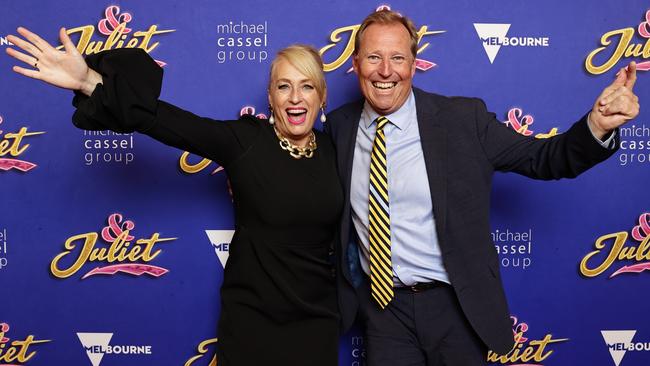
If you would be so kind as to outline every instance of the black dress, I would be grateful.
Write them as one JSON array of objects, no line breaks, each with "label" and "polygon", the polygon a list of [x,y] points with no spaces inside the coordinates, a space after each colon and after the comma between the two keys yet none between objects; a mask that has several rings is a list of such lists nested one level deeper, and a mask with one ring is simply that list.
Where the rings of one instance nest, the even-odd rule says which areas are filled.
[{"label": "black dress", "polygon": [[338,361],[338,310],[333,267],[329,258],[343,201],[343,197],[335,165],[335,151],[328,136],[316,131],[317,149],[312,158],[295,159],[282,149],[269,122],[247,115],[236,121],[216,121],[199,117],[158,100],[163,70],[142,50],[120,49],[91,56],[87,58],[89,66],[103,75],[103,85],[98,85],[90,98],[78,94],[73,102],[77,109],[73,117],[74,124],[81,129],[109,129],[119,132],[139,131],[160,141],[215,161],[225,168],[231,183],[235,208],[236,227],[221,289],[221,314],[218,326],[218,364],[239,366],[254,365],[336,365]]}]

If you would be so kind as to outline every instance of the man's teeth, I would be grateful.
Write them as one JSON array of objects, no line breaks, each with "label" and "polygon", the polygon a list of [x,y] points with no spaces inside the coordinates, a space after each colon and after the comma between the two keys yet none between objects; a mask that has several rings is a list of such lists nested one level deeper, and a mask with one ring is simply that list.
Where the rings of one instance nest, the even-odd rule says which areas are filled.
[{"label": "man's teeth", "polygon": [[397,84],[394,82],[373,82],[373,86],[380,89],[389,89],[395,86]]}]

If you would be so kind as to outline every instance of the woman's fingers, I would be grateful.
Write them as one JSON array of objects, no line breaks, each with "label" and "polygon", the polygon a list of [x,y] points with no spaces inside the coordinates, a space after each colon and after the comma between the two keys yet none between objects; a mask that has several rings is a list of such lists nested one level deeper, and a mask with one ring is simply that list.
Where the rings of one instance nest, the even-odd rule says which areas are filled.
[{"label": "woman's fingers", "polygon": [[7,48],[6,50],[7,54],[8,54],[13,57],[20,61],[21,61],[33,67],[36,67],[37,61],[39,60],[34,57],[15,50],[11,48]]},{"label": "woman's fingers", "polygon": [[38,71],[30,69],[26,69],[18,66],[13,66],[13,71],[22,75],[35,79],[40,79]]},{"label": "woman's fingers", "polygon": [[42,53],[37,47],[30,43],[16,36],[12,35],[8,35],[7,40],[12,43],[16,46],[35,57],[36,58],[40,58],[40,57]]},{"label": "woman's fingers", "polygon": [[51,45],[36,34],[23,27],[18,27],[17,30],[19,34],[20,34],[29,41],[40,50],[43,52],[54,50]]},{"label": "woman's fingers", "polygon": [[60,40],[63,45],[66,52],[66,53],[73,54],[78,53],[78,51],[76,47],[71,40],[67,33],[66,29],[62,27],[59,32],[59,36]]}]

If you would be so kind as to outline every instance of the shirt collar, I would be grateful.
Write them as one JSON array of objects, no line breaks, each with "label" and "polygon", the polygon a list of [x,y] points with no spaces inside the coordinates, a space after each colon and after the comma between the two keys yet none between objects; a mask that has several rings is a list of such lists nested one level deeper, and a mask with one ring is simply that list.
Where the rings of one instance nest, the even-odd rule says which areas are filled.
[{"label": "shirt collar", "polygon": [[[403,130],[407,128],[411,122],[409,116],[413,110],[415,112],[415,100],[413,90],[411,90],[407,99],[403,105],[396,111],[386,116],[391,124],[395,125],[398,129]],[[366,100],[364,104],[362,115],[363,115],[366,129],[369,128],[380,115],[374,110]]]}]

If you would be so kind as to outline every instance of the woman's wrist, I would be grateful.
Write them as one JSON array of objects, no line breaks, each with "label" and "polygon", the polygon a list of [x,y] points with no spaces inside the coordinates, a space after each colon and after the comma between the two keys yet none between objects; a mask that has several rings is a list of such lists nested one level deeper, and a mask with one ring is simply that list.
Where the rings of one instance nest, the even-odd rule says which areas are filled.
[{"label": "woman's wrist", "polygon": [[88,96],[90,96],[98,83],[102,83],[102,76],[94,70],[89,67],[86,74],[86,77],[82,83],[79,91]]}]

